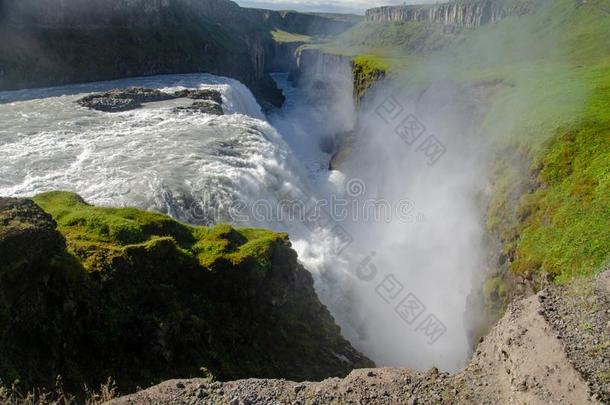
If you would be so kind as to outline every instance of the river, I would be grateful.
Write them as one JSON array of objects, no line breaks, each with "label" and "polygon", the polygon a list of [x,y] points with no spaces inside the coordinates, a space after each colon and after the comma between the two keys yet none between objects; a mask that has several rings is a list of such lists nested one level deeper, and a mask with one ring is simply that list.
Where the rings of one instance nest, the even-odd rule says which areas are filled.
[{"label": "river", "polygon": [[[284,73],[273,76],[288,98],[283,109],[265,116],[250,91],[236,80],[204,74],[147,77],[0,93],[0,196],[30,196],[49,190],[75,191],[90,203],[116,207],[133,206],[165,213],[179,220],[201,226],[227,221],[237,226],[259,226],[288,232],[302,262],[314,275],[320,298],[331,310],[346,337],[380,366],[402,366],[422,369],[435,365],[447,370],[455,370],[465,363],[471,348],[464,321],[474,271],[460,268],[477,266],[475,258],[462,255],[469,242],[457,233],[449,235],[439,216],[444,210],[453,222],[453,229],[463,229],[473,222],[471,209],[454,210],[455,204],[441,202],[449,195],[456,196],[454,177],[444,180],[453,186],[425,191],[421,184],[425,176],[439,177],[427,164],[410,160],[409,172],[428,170],[428,174],[408,175],[402,163],[403,157],[394,143],[380,142],[393,153],[377,155],[384,164],[371,163],[371,154],[380,152],[365,141],[353,152],[354,160],[342,171],[328,169],[337,133],[353,131],[359,119],[349,86],[338,90],[332,98],[318,104],[305,90],[293,87]],[[177,100],[149,103],[139,110],[111,114],[88,110],[75,104],[76,100],[90,93],[131,86],[153,88],[170,91],[187,88],[214,89],[222,93],[224,116],[174,111]],[[410,184],[406,189],[393,183],[397,169],[401,183]],[[398,192],[381,193],[388,183]],[[477,230],[465,229],[469,238]]]}]

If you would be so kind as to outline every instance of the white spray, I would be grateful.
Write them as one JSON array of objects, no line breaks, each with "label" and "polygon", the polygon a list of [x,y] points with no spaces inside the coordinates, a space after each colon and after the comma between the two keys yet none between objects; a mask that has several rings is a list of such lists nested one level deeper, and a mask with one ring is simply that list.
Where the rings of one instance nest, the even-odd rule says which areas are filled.
[{"label": "white spray", "polygon": [[[470,113],[455,107],[463,104],[461,99],[450,100],[440,109],[434,88],[418,100],[396,95],[404,114],[391,119],[379,114],[386,106],[389,89],[377,91],[378,97],[367,102],[358,120],[353,102],[349,64],[340,64],[333,75],[324,77],[326,92],[290,88],[285,76],[276,77],[289,96],[285,110],[271,117],[272,126],[265,121],[249,90],[234,80],[205,75],[174,75],[38,90],[0,93],[0,116],[5,124],[0,133],[0,154],[6,158],[0,168],[0,195],[30,195],[56,189],[76,191],[91,203],[154,209],[192,223],[231,221],[239,225],[254,225],[289,231],[301,259],[314,274],[322,301],[328,305],[349,341],[381,365],[423,368],[435,365],[452,371],[464,363],[471,345],[464,321],[467,303],[479,265],[480,215],[471,198],[480,185],[478,157],[468,139]],[[221,90],[226,115],[221,117],[175,114],[169,104],[157,104],[132,112],[109,114],[88,111],[75,105],[74,100],[85,93],[130,85],[166,89],[205,87]],[[427,127],[420,141],[434,134],[447,151],[433,164],[418,143],[410,146],[395,132],[397,124],[411,112]],[[327,169],[334,135],[358,128],[348,159],[335,172]],[[285,199],[302,201],[301,211],[316,214],[314,219],[297,215],[285,216]],[[381,211],[374,201],[389,205],[391,215]],[[440,86],[440,94],[446,99],[449,87]]]}]

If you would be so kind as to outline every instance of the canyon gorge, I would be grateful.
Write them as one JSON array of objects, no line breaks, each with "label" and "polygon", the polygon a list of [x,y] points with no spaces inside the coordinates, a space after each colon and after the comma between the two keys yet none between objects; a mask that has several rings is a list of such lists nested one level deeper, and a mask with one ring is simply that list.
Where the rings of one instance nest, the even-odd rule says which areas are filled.
[{"label": "canyon gorge", "polygon": [[605,403],[610,400],[609,170],[607,33],[610,26],[605,1],[459,0],[433,4],[372,7],[362,17],[244,8],[228,0],[132,0],[108,1],[4,0],[0,12],[0,196],[0,402],[23,403],[55,399],[66,403],[321,404]]}]

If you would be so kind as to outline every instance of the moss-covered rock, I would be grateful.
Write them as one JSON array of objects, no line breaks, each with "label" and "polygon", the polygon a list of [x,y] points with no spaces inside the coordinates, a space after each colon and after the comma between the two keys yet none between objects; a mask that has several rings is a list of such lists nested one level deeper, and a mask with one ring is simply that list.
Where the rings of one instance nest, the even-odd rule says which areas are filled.
[{"label": "moss-covered rock", "polygon": [[352,75],[354,87],[354,98],[357,103],[359,103],[367,91],[374,85],[385,78],[389,69],[389,67],[383,59],[365,55],[361,55],[353,59],[352,66]]},{"label": "moss-covered rock", "polygon": [[355,350],[342,337],[332,317],[316,296],[311,275],[299,264],[286,234],[254,229],[235,229],[227,225],[205,228],[181,224],[164,215],[130,209],[99,208],[89,205],[74,193],[51,192],[32,199],[0,199],[0,377],[5,382],[17,377],[28,386],[51,385],[57,374],[61,374],[69,387],[96,386],[112,375],[124,392],[179,376],[201,376],[201,368],[207,368],[216,378],[279,377],[299,380],[344,375],[355,367],[371,366],[371,362]]}]

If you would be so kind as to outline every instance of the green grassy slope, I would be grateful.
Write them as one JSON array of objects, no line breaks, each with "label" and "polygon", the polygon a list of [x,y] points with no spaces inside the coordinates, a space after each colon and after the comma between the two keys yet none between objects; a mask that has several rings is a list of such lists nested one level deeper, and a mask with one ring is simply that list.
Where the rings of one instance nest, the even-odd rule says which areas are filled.
[{"label": "green grassy slope", "polygon": [[25,388],[52,387],[57,375],[61,375],[70,393],[82,392],[83,386],[96,387],[112,376],[123,394],[170,378],[202,376],[202,367],[219,379],[236,379],[250,377],[288,378],[298,380],[318,379],[348,373],[353,367],[343,360],[353,361],[354,368],[372,366],[371,362],[358,353],[341,337],[339,328],[315,294],[312,277],[298,262],[286,234],[256,229],[236,229],[226,225],[211,227],[194,227],[177,222],[167,216],[129,208],[119,209],[90,206],[74,193],[52,192],[37,196],[32,200],[0,198],[0,370],[0,387],[18,379]]},{"label": "green grassy slope", "polygon": [[89,271],[103,271],[105,266],[111,266],[114,257],[122,255],[125,251],[134,248],[147,248],[164,241],[175,243],[178,250],[188,256],[195,258],[200,265],[212,270],[226,266],[237,266],[248,264],[259,268],[263,275],[269,265],[269,257],[275,243],[287,242],[288,235],[255,229],[234,229],[228,225],[218,225],[212,228],[187,226],[164,215],[131,208],[120,209],[97,207],[86,204],[76,195],[62,192],[51,192],[36,196],[33,200],[57,221],[60,232],[66,237],[69,247],[80,257],[84,259],[85,268]]},{"label": "green grassy slope", "polygon": [[495,95],[481,131],[484,136],[494,136],[497,153],[493,191],[487,221],[489,229],[500,237],[504,244],[504,256],[514,273],[530,278],[550,277],[562,283],[577,275],[591,275],[601,270],[610,258],[610,45],[610,0],[596,0],[581,2],[570,0],[556,0],[547,3],[535,12],[479,28],[446,34],[440,28],[424,23],[361,23],[324,48],[329,52],[342,47],[342,53],[359,54],[358,63],[366,66],[383,64],[393,78],[411,86],[424,86],[434,80],[449,79],[472,84],[501,84],[503,90]]},{"label": "green grassy slope", "polygon": [[307,43],[312,41],[313,39],[311,36],[300,34],[291,33],[280,29],[274,29],[271,33],[273,38],[275,42],[280,43],[294,43],[292,42],[301,43]]},{"label": "green grassy slope", "polygon": [[371,49],[376,54],[383,54],[397,56],[405,50],[417,52],[429,51],[440,48],[452,39],[454,35],[444,34],[442,27],[422,22],[391,22],[387,23],[363,22],[335,38],[329,46],[341,47],[349,52],[361,53],[362,49]]},{"label": "green grassy slope", "polygon": [[[495,199],[511,210],[500,215],[514,214],[496,229],[505,242],[505,253],[511,260],[510,269],[526,278],[551,277],[563,283],[575,276],[594,274],[602,269],[610,257],[610,196],[608,192],[610,177],[610,59],[610,15],[600,10],[601,1],[580,5],[571,1],[557,1],[537,14],[516,19],[510,19],[471,35],[480,41],[491,41],[501,44],[496,54],[478,61],[490,76],[511,82],[515,87],[495,100],[483,130],[496,135],[501,148],[518,150],[525,160],[533,162],[526,177],[508,163],[508,170],[497,172]],[[529,183],[525,188],[534,190],[519,197],[513,192],[524,183]],[[498,213],[492,204],[488,220],[490,224]],[[478,66],[464,61],[461,65],[469,67],[471,76]],[[467,38],[454,52],[458,53],[470,43]],[[514,188],[502,189],[507,180]]]}]

